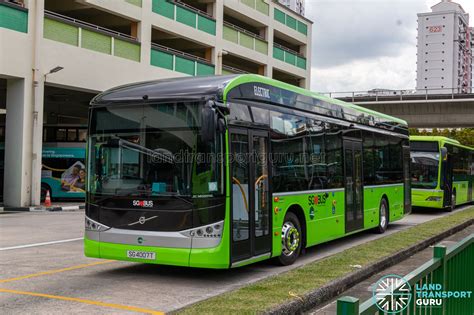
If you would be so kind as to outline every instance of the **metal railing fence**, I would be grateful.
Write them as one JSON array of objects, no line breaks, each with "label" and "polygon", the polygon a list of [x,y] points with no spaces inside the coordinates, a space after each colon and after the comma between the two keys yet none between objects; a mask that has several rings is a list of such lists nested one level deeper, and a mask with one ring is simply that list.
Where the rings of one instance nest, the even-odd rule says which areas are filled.
[{"label": "metal railing fence", "polygon": [[320,92],[318,93],[332,98],[336,98],[354,102],[357,101],[374,101],[397,100],[403,101],[406,100],[419,100],[442,99],[474,98],[474,92],[472,88],[467,89],[455,88],[433,88],[429,89],[425,89],[417,90],[413,89],[397,90],[383,90],[361,91],[324,92]]},{"label": "metal railing fence", "polygon": [[[444,246],[434,246],[433,258],[404,277],[411,287],[411,297],[407,307],[398,313],[403,315],[426,314],[436,315],[441,314],[474,314],[474,292],[471,294],[470,298],[459,299],[459,298],[444,299],[441,305],[417,305],[416,284],[420,289],[423,285],[440,284],[443,291],[474,291],[474,276],[473,268],[474,264],[474,234],[472,234],[448,249]],[[337,315],[356,315],[393,314],[395,312],[383,311],[377,306],[375,298],[370,298],[359,305],[359,300],[355,298],[346,296],[337,300]],[[388,299],[392,297],[389,295],[380,297],[383,299]],[[399,292],[400,286],[394,292]]]},{"label": "metal railing fence", "polygon": [[134,42],[138,42],[137,38],[129,35],[112,30],[93,24],[60,14],[49,10],[45,10],[45,17],[53,18],[53,19],[84,28],[95,31],[117,38],[124,39]]}]

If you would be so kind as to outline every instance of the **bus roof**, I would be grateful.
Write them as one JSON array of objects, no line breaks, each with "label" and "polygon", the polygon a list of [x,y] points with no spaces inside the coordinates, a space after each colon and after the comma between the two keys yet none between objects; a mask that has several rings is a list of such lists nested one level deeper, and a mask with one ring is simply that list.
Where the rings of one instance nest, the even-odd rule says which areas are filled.
[{"label": "bus roof", "polygon": [[[230,93],[245,85],[258,84],[269,88],[271,96],[277,95],[281,101],[276,101],[268,97],[264,99],[252,91],[244,96],[246,100],[266,101],[275,105],[289,106],[316,112],[316,113],[374,126],[381,124],[395,128],[400,127],[407,128],[407,121],[339,100],[330,98],[314,92],[259,75],[249,74],[235,75],[191,77],[158,80],[129,84],[108,90],[96,96],[91,102],[91,106],[101,106],[127,102],[134,103],[139,103],[171,99],[192,100],[214,97],[225,102],[233,98],[228,96],[236,93]],[[305,97],[311,100],[310,104],[303,102],[306,106],[302,108],[295,104]],[[285,93],[291,93],[293,105],[287,104],[288,98],[283,98]]]},{"label": "bus roof", "polygon": [[467,146],[463,145],[457,140],[442,136],[410,136],[409,139],[411,141],[418,141],[437,142],[443,144],[445,143],[460,147],[474,151],[474,148]]}]

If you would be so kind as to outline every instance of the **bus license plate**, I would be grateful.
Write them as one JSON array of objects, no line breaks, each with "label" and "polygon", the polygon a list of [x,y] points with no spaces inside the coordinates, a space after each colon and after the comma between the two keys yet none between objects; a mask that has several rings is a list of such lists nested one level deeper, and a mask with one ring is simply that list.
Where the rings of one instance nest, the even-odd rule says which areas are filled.
[{"label": "bus license plate", "polygon": [[156,253],[154,252],[137,251],[133,250],[127,250],[127,257],[130,258],[138,259],[151,260],[155,260],[156,258]]}]

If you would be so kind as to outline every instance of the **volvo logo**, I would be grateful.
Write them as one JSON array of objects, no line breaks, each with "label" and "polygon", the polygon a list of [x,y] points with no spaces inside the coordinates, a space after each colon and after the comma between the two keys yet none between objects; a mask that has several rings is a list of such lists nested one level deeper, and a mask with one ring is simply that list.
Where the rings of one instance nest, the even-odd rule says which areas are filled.
[{"label": "volvo logo", "polygon": [[132,226],[138,224],[142,224],[142,225],[146,223],[148,221],[156,218],[159,216],[154,216],[147,218],[145,216],[141,216],[138,221],[128,224],[130,226]]}]

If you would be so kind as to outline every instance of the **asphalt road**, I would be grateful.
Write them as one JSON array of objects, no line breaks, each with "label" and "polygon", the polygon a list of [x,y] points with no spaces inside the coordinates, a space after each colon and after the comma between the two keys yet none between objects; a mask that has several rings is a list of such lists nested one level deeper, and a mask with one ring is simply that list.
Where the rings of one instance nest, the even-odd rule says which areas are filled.
[{"label": "asphalt road", "polygon": [[[382,236],[367,231],[311,248],[292,267],[278,267],[268,261],[232,270],[211,270],[162,266],[84,258],[82,241],[84,221],[84,212],[76,212],[39,212],[0,214],[0,309],[3,314],[126,314],[167,312],[288,270]],[[385,235],[449,214],[442,211],[417,212],[391,225]]]}]

